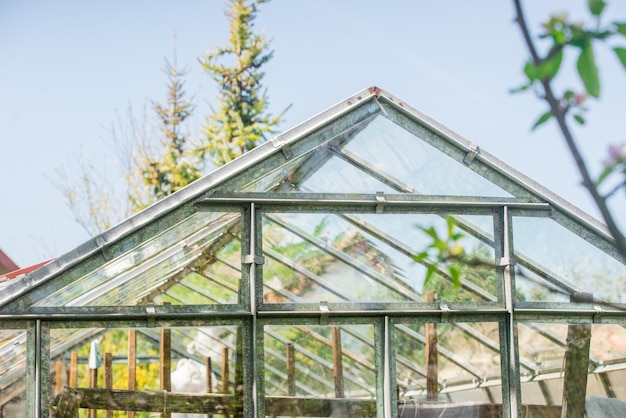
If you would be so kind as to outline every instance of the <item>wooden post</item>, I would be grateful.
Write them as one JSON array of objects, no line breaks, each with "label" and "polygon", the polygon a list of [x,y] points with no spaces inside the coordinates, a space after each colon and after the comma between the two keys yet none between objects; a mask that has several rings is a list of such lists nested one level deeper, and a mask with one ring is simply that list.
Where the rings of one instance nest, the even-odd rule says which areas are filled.
[{"label": "wooden post", "polygon": [[[563,398],[561,414],[561,418],[584,418],[585,414],[585,404],[589,362],[589,357],[591,338],[591,324],[572,324],[568,326],[567,346],[567,350],[565,354]],[[570,296],[571,303],[593,303],[593,295],[589,293],[575,293]]]},{"label": "wooden post", "polygon": [[211,357],[207,357],[205,360],[206,372],[207,372],[206,379],[206,389],[207,393],[212,393],[212,388],[213,384],[212,379],[212,361]]},{"label": "wooden post", "polygon": [[[425,326],[425,336],[426,340],[425,347],[426,352],[427,390],[427,401],[438,401],[438,358],[437,323],[427,323]],[[424,298],[425,302],[434,302],[436,296],[434,291],[429,290],[424,293]]]},{"label": "wooden post", "polygon": [[55,376],[56,394],[60,393],[63,387],[63,375],[64,365],[62,360],[61,359],[57,359],[55,363]]},{"label": "wooden post", "polygon": [[76,386],[77,374],[77,360],[78,356],[76,351],[72,351],[70,355],[70,361],[69,382],[69,387],[75,388]]},{"label": "wooden post", "polygon": [[236,328],[236,340],[234,358],[235,356],[234,367],[235,365],[234,382],[234,398],[236,403],[242,405],[242,407],[236,409],[232,415],[233,418],[244,418],[243,408],[244,388],[244,372],[243,357],[244,359],[243,350],[243,332],[240,326]]},{"label": "wooden post", "polygon": [[[171,329],[167,328],[161,328],[160,335],[160,389],[163,391],[171,392]],[[171,413],[165,411],[162,415],[163,418],[171,418]]]},{"label": "wooden post", "polygon": [[343,370],[342,359],[341,336],[341,331],[340,327],[334,326],[332,329],[332,339],[333,361],[333,374],[335,386],[335,398],[344,398],[344,392]]},{"label": "wooden post", "polygon": [[[113,380],[112,365],[112,354],[108,352],[104,356],[104,385],[106,389],[112,389]],[[105,412],[105,418],[113,418],[113,411],[108,408]]]},{"label": "wooden post", "polygon": [[[89,371],[89,388],[97,388],[98,373],[98,369],[96,368],[90,368]],[[96,418],[96,410],[92,409],[89,409],[87,414],[88,418]]]},{"label": "wooden post", "polygon": [[288,396],[296,396],[296,387],[295,364],[295,349],[293,343],[287,343],[286,348],[286,360],[287,380]]},{"label": "wooden post", "polygon": [[223,347],[222,350],[222,385],[221,389],[222,393],[227,394],[229,391],[229,367],[228,358],[229,352],[228,347]]},{"label": "wooden post", "polygon": [[[89,375],[89,388],[97,388],[98,382],[98,368],[101,364],[102,360],[100,356],[100,344],[99,340],[93,340],[91,343],[89,357],[88,361]],[[96,409],[88,409],[88,418],[96,418]]]},{"label": "wooden post", "polygon": [[[136,390],[136,358],[137,338],[135,329],[129,329],[128,332],[128,390]],[[135,418],[135,411],[127,411],[127,418]]]}]

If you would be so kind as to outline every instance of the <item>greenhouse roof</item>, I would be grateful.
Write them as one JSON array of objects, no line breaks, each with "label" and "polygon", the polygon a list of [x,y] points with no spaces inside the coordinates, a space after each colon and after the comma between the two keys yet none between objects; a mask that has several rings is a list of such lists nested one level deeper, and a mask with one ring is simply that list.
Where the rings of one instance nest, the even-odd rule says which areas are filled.
[{"label": "greenhouse roof", "polygon": [[[448,334],[473,341],[469,353],[460,353],[440,339],[438,354],[457,371],[441,370],[441,391],[459,393],[469,387],[482,389],[493,402],[495,385],[505,393],[515,392],[513,381],[503,382],[506,364],[518,362],[518,375],[507,379],[540,384],[544,404],[557,396],[539,382],[561,377],[568,327],[548,323],[554,319],[603,323],[598,330],[626,341],[621,305],[626,301],[626,269],[604,225],[556,195],[384,90],[372,86],[280,135],[33,272],[0,283],[0,318],[16,329],[27,327],[19,322],[33,320],[67,322],[78,328],[51,335],[51,359],[99,334],[101,328],[80,331],[79,321],[163,321],[213,318],[232,328],[250,316],[268,321],[262,334],[276,341],[286,341],[281,326],[295,326],[317,341],[327,341],[325,335],[305,326],[314,318],[318,325],[337,317],[348,336],[345,348],[356,365],[344,378],[369,396],[384,397],[378,384],[365,384],[369,372],[361,357],[365,351],[382,349],[360,325],[369,318],[391,318],[389,324],[369,321],[375,329],[392,327],[398,335],[426,346],[425,330],[413,325],[414,318],[452,325]],[[626,344],[592,343],[588,370],[602,376],[626,368]],[[403,393],[421,393],[426,370],[404,358],[410,354],[397,347],[394,355],[399,368],[391,373]],[[16,366],[0,371],[0,389],[16,383],[25,364],[15,361]],[[519,343],[502,329],[518,325],[520,352],[502,357],[502,349]],[[500,354],[500,360],[475,363],[469,358],[485,352]],[[324,376],[321,371],[316,385],[299,388],[323,397]],[[272,346],[264,346],[266,362],[255,367],[272,372]],[[176,354],[200,361],[184,344],[172,345]],[[314,350],[302,342],[295,350],[316,359]],[[11,332],[4,339],[24,342],[21,332]],[[181,327],[175,341],[194,340]],[[0,338],[0,358],[13,358]],[[505,322],[515,312],[517,324]],[[268,377],[264,385],[278,384]],[[149,327],[142,332],[152,337]]]}]

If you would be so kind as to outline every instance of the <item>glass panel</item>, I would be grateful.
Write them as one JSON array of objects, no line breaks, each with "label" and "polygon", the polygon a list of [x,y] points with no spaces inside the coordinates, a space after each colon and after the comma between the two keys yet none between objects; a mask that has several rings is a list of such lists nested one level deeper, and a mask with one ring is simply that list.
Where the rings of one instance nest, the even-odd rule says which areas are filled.
[{"label": "glass panel", "polygon": [[513,217],[515,258],[519,269],[516,277],[517,301],[569,301],[569,294],[573,291],[592,293],[597,300],[613,303],[626,303],[626,266],[585,240],[549,218],[521,217]]},{"label": "glass panel", "polygon": [[525,408],[536,408],[543,407],[554,412],[559,416],[565,400],[569,410],[586,410],[586,416],[604,416],[601,412],[611,411],[614,416],[623,416],[626,412],[626,330],[623,324],[576,324],[554,323],[519,323],[518,329],[520,361],[526,361],[536,369],[522,369],[522,401]]},{"label": "glass panel", "polygon": [[[365,215],[307,214],[272,214],[263,216],[263,249],[266,260],[263,270],[264,296],[265,303],[372,302],[388,303],[393,302],[422,301],[425,289],[435,290],[440,298],[450,301],[468,302],[497,301],[497,281],[493,265],[493,221],[491,216],[457,216],[449,220],[455,224],[452,230],[454,234],[460,234],[454,244],[459,252],[445,260],[437,261],[435,253],[417,263],[414,258],[421,252],[428,250],[433,242],[433,232],[447,239],[448,223],[447,218],[435,215],[395,214]],[[451,272],[455,269],[459,272],[460,284],[454,284]],[[428,264],[436,266],[426,282]],[[487,231],[476,225],[489,226]]]},{"label": "glass panel", "polygon": [[345,150],[356,155],[369,163],[373,170],[389,175],[413,187],[416,193],[438,195],[485,196],[500,197],[512,197],[509,193],[450,157],[440,150],[435,148],[406,130],[382,116],[377,116],[368,126],[346,145]]},{"label": "glass panel", "polygon": [[376,359],[374,343],[374,325],[308,326],[270,325],[264,327],[264,332],[266,416],[347,417],[351,416],[368,417],[376,417]]},{"label": "glass panel", "polygon": [[374,193],[378,192],[393,193],[397,193],[397,190],[385,184],[338,157],[329,155],[322,154],[326,160],[320,167],[315,167],[316,170],[304,178],[303,182],[299,184],[297,189],[293,189],[293,191],[304,191],[326,193]]},{"label": "glass panel", "polygon": [[431,323],[421,324],[407,321],[406,323],[396,323],[393,328],[393,347],[395,354],[396,389],[398,396],[398,417],[429,416],[443,416],[444,411],[451,416],[501,416],[501,374],[499,332],[498,322],[442,324]]},{"label": "glass panel", "polygon": [[[137,418],[149,418],[164,410],[164,402],[168,402],[168,411],[184,414],[203,413],[203,417],[211,417],[218,413],[241,414],[243,402],[242,326],[225,326],[117,329],[51,329],[51,382],[53,403],[57,404],[60,399],[68,399],[70,391],[63,386],[80,389],[89,388],[117,389],[133,391],[117,404],[110,403],[108,408],[102,408],[102,401],[83,396],[82,405],[91,403],[100,410],[98,417],[104,415],[102,410],[123,410],[124,406],[137,411]],[[170,374],[170,388],[162,379],[161,369],[167,373],[167,352],[171,353]],[[192,394],[197,398],[195,403],[177,401],[176,395]],[[150,392],[159,391],[168,390],[167,400],[150,397]],[[86,416],[88,409],[84,407],[80,410],[81,417]],[[111,376],[110,386],[107,388],[107,375]],[[124,412],[118,411],[115,416],[126,416]],[[109,355],[111,360],[110,367],[106,360]],[[147,403],[141,399],[153,399]],[[211,405],[206,407],[202,403]]]},{"label": "glass panel", "polygon": [[[165,299],[173,304],[218,303],[236,303],[239,286],[240,248],[238,241],[240,226],[240,215],[236,213],[223,213],[201,212],[193,215],[150,240],[116,258],[102,267],[86,275],[38,302],[35,306],[126,306],[150,302],[159,303]],[[198,281],[201,276],[210,288],[227,287],[216,292],[216,299],[198,298],[185,283],[186,279]],[[234,268],[227,273],[223,266],[224,262],[230,263]],[[220,280],[212,278],[216,275]]]},{"label": "glass panel", "polygon": [[238,191],[247,192],[280,191],[286,191],[292,188],[293,175],[293,171],[308,158],[310,154],[306,154],[300,157],[292,159],[288,163],[283,165],[268,172],[263,172],[260,170],[253,172],[254,176],[253,180],[242,188]]},{"label": "glass panel", "polygon": [[26,416],[25,396],[26,390],[26,332],[21,330],[14,330],[0,329],[0,417],[10,417],[21,418]]}]

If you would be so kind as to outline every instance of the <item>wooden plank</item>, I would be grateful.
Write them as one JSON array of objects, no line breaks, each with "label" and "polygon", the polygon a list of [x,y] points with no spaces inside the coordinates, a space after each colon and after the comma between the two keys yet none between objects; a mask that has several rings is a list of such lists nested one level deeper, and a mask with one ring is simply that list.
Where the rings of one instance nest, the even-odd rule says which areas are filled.
[{"label": "wooden plank", "polygon": [[[104,387],[107,389],[112,389],[113,380],[112,365],[112,354],[108,352],[104,356]],[[105,418],[113,418],[113,411],[109,409],[105,411]]]},{"label": "wooden plank", "polygon": [[[60,406],[72,396],[74,401],[78,400],[81,408],[142,411],[149,412],[167,412],[215,414],[227,415],[241,409],[242,405],[233,395],[210,394],[169,393],[166,400],[163,392],[96,389],[82,388],[66,388],[52,401],[57,410],[57,418],[75,418],[69,415],[59,415],[64,409]],[[266,396],[265,401],[266,407],[265,416],[342,416],[354,418],[369,418],[377,416],[376,399],[361,399]],[[429,418],[467,416],[462,414],[468,411],[468,407],[474,412],[473,416],[479,416],[483,418],[501,418],[502,408],[501,404],[479,404],[429,403],[407,403],[404,408],[399,407],[399,418],[416,416]],[[523,417],[534,418],[559,418],[561,408],[557,406],[533,405],[522,405]],[[337,415],[337,411],[343,411],[341,415]]]},{"label": "wooden plank", "polygon": [[[97,368],[91,369],[90,367],[89,372],[89,387],[92,388],[97,388],[98,376],[98,370]],[[87,412],[87,414],[88,418],[96,418],[96,412],[93,408]]]},{"label": "wooden plank", "polygon": [[69,382],[69,387],[76,387],[77,385],[77,362],[78,357],[76,351],[72,351],[70,355],[70,361]]},{"label": "wooden plank", "polygon": [[212,361],[211,357],[207,357],[205,360],[206,376],[206,385],[207,393],[212,393],[212,388],[213,384],[212,379]]},{"label": "wooden plank", "polygon": [[55,404],[56,404],[56,418],[73,418],[78,417],[78,411],[83,395],[81,391],[77,390],[73,390],[66,386],[60,392],[57,396]]},{"label": "wooden plank", "polygon": [[62,360],[61,359],[57,359],[55,363],[55,382],[56,394],[60,393],[63,388],[63,375],[64,365]]},{"label": "wooden plank", "polygon": [[[219,414],[226,415],[242,408],[238,405],[232,395],[214,394],[168,393],[152,391],[133,391],[113,389],[112,390],[96,388],[67,388],[73,393],[80,393],[82,397],[80,403],[80,408],[99,410],[143,411],[161,413],[165,412],[169,414],[173,412],[188,413]],[[60,395],[53,400],[53,405],[57,405],[60,400]]]},{"label": "wooden plank", "polygon": [[[438,381],[438,352],[437,323],[427,323],[425,326],[425,342],[426,368],[427,374],[426,378],[427,388],[427,401],[437,401],[439,388]],[[431,290],[427,290],[424,294],[424,300],[427,302],[434,302],[436,298],[435,292]]]},{"label": "wooden plank", "polygon": [[296,381],[295,370],[296,372],[295,363],[295,349],[293,343],[286,343],[286,363],[287,379],[287,383],[288,395],[292,396],[296,396]]},{"label": "wooden plank", "polygon": [[221,392],[226,394],[230,391],[229,384],[229,364],[228,360],[229,352],[228,347],[222,347],[222,379]]},{"label": "wooden plank", "polygon": [[335,398],[344,398],[344,390],[343,367],[342,358],[341,331],[340,327],[333,326],[332,329],[333,370],[333,374],[335,386]]},{"label": "wooden plank", "polygon": [[[132,328],[128,330],[128,390],[136,390],[136,377],[137,355],[137,335],[135,329]],[[127,411],[127,418],[135,418],[135,411]]]},{"label": "wooden plank", "polygon": [[[160,333],[160,389],[163,391],[171,392],[171,328],[161,328]],[[170,418],[171,414],[164,409],[162,416],[164,418]]]},{"label": "wooden plank", "polygon": [[[585,404],[589,363],[589,356],[591,340],[591,324],[572,324],[568,326],[567,346],[567,350],[565,354],[563,398],[561,416],[563,418],[584,418],[585,414]],[[593,295],[588,293],[576,293],[570,296],[571,303],[593,303]]]}]

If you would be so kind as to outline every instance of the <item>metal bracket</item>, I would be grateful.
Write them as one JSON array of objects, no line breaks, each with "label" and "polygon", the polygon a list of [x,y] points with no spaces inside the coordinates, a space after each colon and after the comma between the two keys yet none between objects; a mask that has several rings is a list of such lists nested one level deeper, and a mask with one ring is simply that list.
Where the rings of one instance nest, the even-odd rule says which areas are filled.
[{"label": "metal bracket", "polygon": [[447,303],[446,299],[442,299],[439,303],[439,308],[441,311],[441,322],[448,322],[448,317],[451,310]]},{"label": "metal bracket", "polygon": [[291,159],[293,156],[293,152],[289,144],[284,144],[281,149],[283,154],[287,160]]},{"label": "metal bracket", "polygon": [[475,158],[479,153],[479,148],[476,143],[471,143],[469,147],[469,151],[468,152],[464,158],[463,162],[467,165],[470,165]]},{"label": "metal bracket", "polygon": [[593,320],[592,318],[593,323],[600,323],[602,318],[602,314],[605,312],[603,308],[599,305],[595,304],[593,305],[595,312],[593,315]]},{"label": "metal bracket", "polygon": [[507,267],[511,266],[511,261],[510,257],[506,256],[507,257],[500,257],[496,265],[498,267]]},{"label": "metal bracket", "polygon": [[102,254],[106,261],[112,260],[113,256],[110,249],[107,244],[106,240],[101,236],[100,236],[96,238],[96,244],[102,253]]},{"label": "metal bracket", "polygon": [[320,316],[320,325],[324,325],[328,324],[329,310],[327,301],[321,301],[319,302]]},{"label": "metal bracket", "polygon": [[154,328],[156,325],[156,309],[154,304],[150,303],[151,304],[146,305],[147,325],[148,328]]},{"label": "metal bracket", "polygon": [[386,201],[384,194],[384,192],[376,192],[376,200],[378,203],[376,206],[376,213],[378,214],[382,214],[384,209],[384,204]]},{"label": "metal bracket", "polygon": [[387,117],[389,117],[389,115],[388,113],[381,104],[378,99],[380,99],[379,98],[378,94],[375,98],[375,101],[378,106],[380,109],[382,114],[386,116]]},{"label": "metal bracket", "polygon": [[247,255],[242,256],[242,264],[246,264],[248,265],[250,264],[263,265],[266,259],[262,256],[254,256],[250,254],[249,254]]}]

